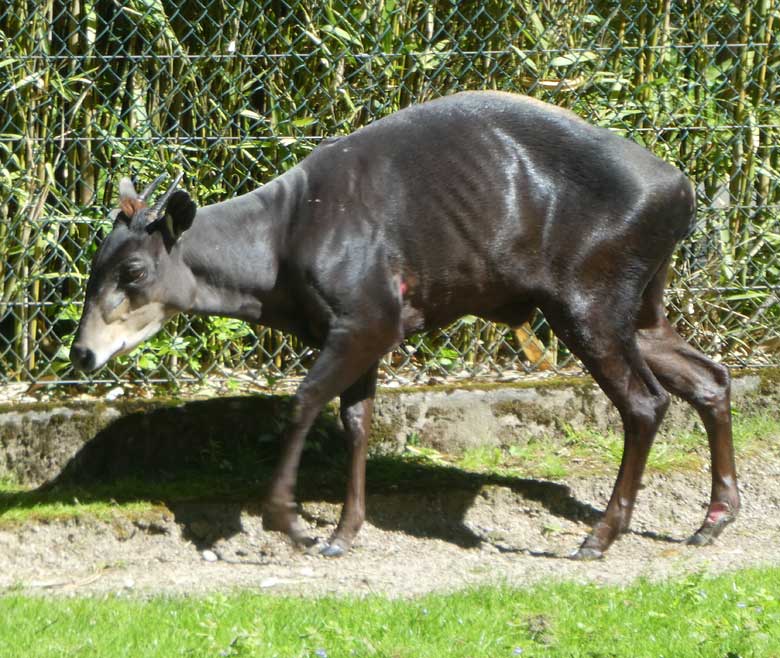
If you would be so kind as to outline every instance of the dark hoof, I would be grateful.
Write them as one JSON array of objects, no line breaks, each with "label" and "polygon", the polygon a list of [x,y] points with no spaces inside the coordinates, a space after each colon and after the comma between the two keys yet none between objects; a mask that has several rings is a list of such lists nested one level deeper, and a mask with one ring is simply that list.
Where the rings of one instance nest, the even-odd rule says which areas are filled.
[{"label": "dark hoof", "polygon": [[692,546],[705,546],[713,544],[715,537],[709,534],[702,530],[695,532],[695,535],[690,536],[686,542],[687,545]]},{"label": "dark hoof", "polygon": [[285,510],[281,511],[277,510],[268,509],[264,511],[262,522],[264,531],[277,531],[286,534],[295,545],[305,548],[315,544],[316,540],[308,535],[298,520],[296,515]]},{"label": "dark hoof", "polygon": [[592,547],[583,546],[569,557],[574,560],[583,561],[592,561],[604,558],[604,553],[599,549]]},{"label": "dark hoof", "polygon": [[306,549],[315,546],[317,543],[317,539],[306,534],[302,532],[299,532],[294,534],[288,534],[288,536],[294,544],[300,548]]},{"label": "dark hoof", "polygon": [[693,535],[687,540],[687,544],[693,546],[707,546],[713,544],[716,538],[721,534],[725,527],[734,521],[735,517],[731,514],[723,514],[715,522],[706,521],[702,527]]},{"label": "dark hoof", "polygon": [[569,556],[572,560],[591,561],[604,558],[604,552],[610,545],[611,541],[606,542],[599,537],[608,533],[609,529],[604,523],[599,523],[594,527],[592,532],[587,536],[577,551]]},{"label": "dark hoof", "polygon": [[323,557],[335,558],[344,556],[349,550],[349,546],[343,539],[334,539],[323,546],[319,552]]},{"label": "dark hoof", "polygon": [[319,551],[320,555],[331,558],[336,558],[341,557],[346,554],[346,550],[339,546],[335,544],[327,544]]}]

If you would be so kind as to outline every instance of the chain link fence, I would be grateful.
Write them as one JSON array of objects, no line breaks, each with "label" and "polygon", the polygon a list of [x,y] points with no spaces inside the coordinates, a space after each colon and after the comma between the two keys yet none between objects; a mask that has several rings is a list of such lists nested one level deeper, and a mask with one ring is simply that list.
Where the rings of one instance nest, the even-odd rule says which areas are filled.
[{"label": "chain link fence", "polygon": [[[325,136],[346,133],[407,105],[463,89],[499,89],[527,94],[568,108],[643,145],[686,172],[696,182],[699,206],[698,229],[678,252],[667,298],[669,315],[681,333],[709,355],[735,366],[780,364],[780,110],[777,105],[779,1],[661,0],[610,2],[583,0],[450,1],[390,0],[265,0],[172,2],[168,0],[7,0],[0,9],[0,382],[83,381],[68,368],[67,353],[96,241],[108,230],[107,209],[116,206],[118,178],[131,174],[144,184],[162,172],[185,171],[187,186],[202,206],[250,190],[297,163]],[[99,381],[186,381],[258,376],[268,382],[302,372],[314,355],[294,337],[232,320],[179,317],[145,347],[101,370]],[[442,331],[410,339],[383,362],[385,379],[412,382],[443,374],[468,376],[572,367],[571,358],[539,316],[516,332],[469,316]]]}]

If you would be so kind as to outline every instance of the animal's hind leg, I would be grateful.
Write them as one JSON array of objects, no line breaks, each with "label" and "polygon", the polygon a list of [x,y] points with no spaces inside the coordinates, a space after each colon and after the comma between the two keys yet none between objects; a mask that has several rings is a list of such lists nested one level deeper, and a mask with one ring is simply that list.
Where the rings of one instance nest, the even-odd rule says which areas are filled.
[{"label": "animal's hind leg", "polygon": [[378,363],[374,365],[340,396],[341,407],[340,414],[343,423],[350,455],[350,465],[348,474],[347,493],[338,526],[326,546],[321,549],[320,553],[328,557],[339,557],[348,551],[365,518],[365,479],[367,447],[376,387]]},{"label": "animal's hind leg", "polygon": [[637,341],[643,357],[660,382],[668,391],[690,403],[700,415],[707,433],[711,457],[712,483],[710,502],[703,526],[689,539],[689,543],[700,545],[711,543],[736,516],[740,506],[732,438],[730,402],[730,378],[727,368],[710,360],[691,346],[676,333],[664,314],[662,296],[666,267],[662,269],[645,291],[638,319]]},{"label": "animal's hind leg", "polygon": [[640,482],[654,437],[668,406],[670,398],[642,358],[636,342],[630,313],[614,300],[603,299],[598,303],[574,312],[566,308],[542,308],[545,316],[556,333],[583,362],[597,382],[620,412],[624,427],[624,451],[617,479],[603,518],[594,527],[574,557],[581,559],[600,558],[620,533],[628,529]]}]

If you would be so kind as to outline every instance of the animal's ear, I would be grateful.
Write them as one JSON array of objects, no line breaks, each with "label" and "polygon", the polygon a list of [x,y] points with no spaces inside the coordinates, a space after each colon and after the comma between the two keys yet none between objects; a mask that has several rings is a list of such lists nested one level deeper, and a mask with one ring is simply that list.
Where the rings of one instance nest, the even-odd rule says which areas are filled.
[{"label": "animal's ear", "polygon": [[131,179],[126,177],[121,179],[119,185],[119,203],[121,211],[128,220],[131,220],[138,211],[148,206],[147,201],[155,189],[165,177],[164,173],[155,180],[139,195],[136,191],[133,183]]},{"label": "animal's ear", "polygon": [[125,200],[137,199],[138,195],[131,179],[127,177],[123,177],[119,183],[119,191],[120,203]]},{"label": "animal's ear", "polygon": [[133,183],[130,178],[121,178],[119,185],[119,206],[122,212],[127,219],[132,219],[136,211],[146,206],[145,201],[140,197],[136,191]]},{"label": "animal's ear", "polygon": [[188,193],[183,190],[176,190],[169,198],[166,205],[162,210],[165,223],[165,227],[169,237],[173,240],[178,240],[182,233],[192,225],[197,209],[196,205]]}]

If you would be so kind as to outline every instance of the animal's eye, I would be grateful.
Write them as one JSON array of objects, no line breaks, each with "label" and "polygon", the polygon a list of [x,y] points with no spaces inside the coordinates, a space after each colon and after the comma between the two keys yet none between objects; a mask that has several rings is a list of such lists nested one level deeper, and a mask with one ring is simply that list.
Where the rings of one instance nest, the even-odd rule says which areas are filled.
[{"label": "animal's eye", "polygon": [[143,264],[131,263],[123,267],[120,273],[120,279],[123,284],[135,284],[144,280],[147,275],[147,269]]}]

